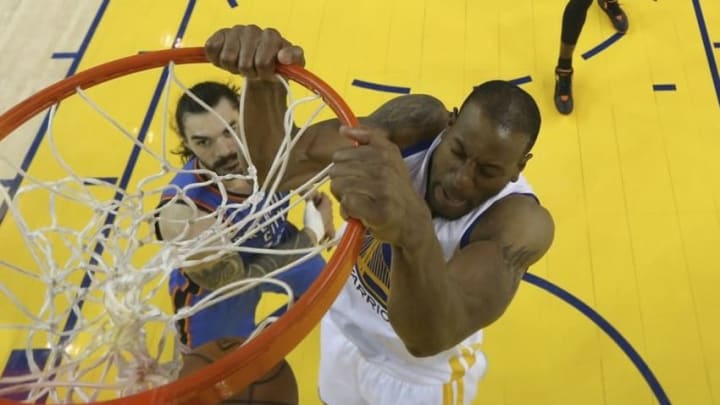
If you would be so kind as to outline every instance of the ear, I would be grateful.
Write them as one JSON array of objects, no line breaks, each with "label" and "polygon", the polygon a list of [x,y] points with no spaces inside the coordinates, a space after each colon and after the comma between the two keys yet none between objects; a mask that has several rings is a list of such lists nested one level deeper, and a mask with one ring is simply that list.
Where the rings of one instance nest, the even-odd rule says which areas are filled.
[{"label": "ear", "polygon": [[530,153],[526,153],[521,159],[518,163],[518,169],[517,173],[513,176],[511,180],[512,182],[516,182],[518,180],[519,174],[525,169],[527,162],[534,156]]}]

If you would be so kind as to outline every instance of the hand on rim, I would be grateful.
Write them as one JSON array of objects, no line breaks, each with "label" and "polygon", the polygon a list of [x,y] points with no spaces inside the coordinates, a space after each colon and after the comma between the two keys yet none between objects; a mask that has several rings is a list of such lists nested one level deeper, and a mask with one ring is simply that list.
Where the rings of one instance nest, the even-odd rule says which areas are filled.
[{"label": "hand on rim", "polygon": [[359,146],[340,149],[333,154],[333,166],[329,172],[331,192],[340,203],[341,215],[345,218],[355,218],[362,222],[373,234],[377,239],[396,245],[402,245],[405,239],[415,231],[414,222],[424,215],[429,217],[429,209],[413,188],[410,176],[398,147],[390,141],[386,130],[364,126],[355,128],[343,126],[339,129],[341,134],[355,141]]},{"label": "hand on rim", "polygon": [[259,79],[264,80],[274,80],[277,63],[285,65],[294,64],[301,66],[305,65],[304,53],[302,48],[294,45],[280,35],[278,31],[272,28],[262,29],[255,25],[237,25],[232,28],[221,29],[212,35],[205,44],[205,50],[208,60],[215,65],[228,71],[240,74],[251,80]]}]

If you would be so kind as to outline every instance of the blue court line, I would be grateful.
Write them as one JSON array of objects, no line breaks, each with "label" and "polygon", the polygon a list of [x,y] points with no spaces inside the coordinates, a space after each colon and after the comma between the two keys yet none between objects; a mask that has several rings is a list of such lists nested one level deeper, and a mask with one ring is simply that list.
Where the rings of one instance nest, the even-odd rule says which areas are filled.
[{"label": "blue court line", "polygon": [[[163,70],[152,97],[137,138],[139,143],[143,143],[148,131],[164,89],[165,83],[168,79],[169,73],[168,67],[166,65]],[[126,189],[140,154],[141,149],[139,145],[134,145],[129,157],[126,165],[117,187],[122,190]],[[62,347],[68,339],[70,335],[65,333],[75,328],[78,319],[76,315],[82,308],[84,300],[80,299],[75,306],[77,309],[70,312],[63,329],[64,333],[59,340],[58,346]],[[174,39],[173,44],[179,43],[184,35],[197,0],[189,0],[184,14],[176,35]],[[104,249],[103,243],[97,243],[94,248],[94,252],[90,264],[91,267],[98,263],[96,258],[101,256]],[[111,214],[106,217],[103,233],[103,237],[107,238],[111,229],[107,225],[112,224],[115,219],[115,215]],[[81,282],[81,288],[87,288],[92,281],[93,275],[93,271],[87,271],[84,276]],[[123,198],[123,194],[117,191],[113,199],[119,201]]]},{"label": "blue court line", "polygon": [[719,105],[720,103],[720,76],[714,55],[702,9],[699,0],[692,0],[694,9],[696,16],[698,25],[702,39],[706,54],[710,71],[714,85]]},{"label": "blue court line", "polygon": [[653,90],[656,91],[676,91],[677,89],[675,84],[654,84],[653,86]]},{"label": "blue court line", "polygon": [[616,32],[607,39],[588,51],[582,54],[582,58],[586,60],[596,55],[607,48],[611,45],[618,41],[624,34]]},{"label": "blue court line", "polygon": [[52,54],[51,58],[54,59],[74,59],[78,58],[78,53],[76,52],[56,52]]},{"label": "blue court line", "polygon": [[0,179],[0,185],[4,186],[5,187],[9,187],[14,179]]},{"label": "blue court line", "polygon": [[528,83],[532,81],[532,79],[530,75],[526,76],[514,79],[507,81],[518,86],[524,84]]},{"label": "blue court line", "polygon": [[671,405],[670,401],[661,385],[647,364],[636,350],[632,346],[621,334],[621,333],[597,312],[588,305],[567,291],[556,285],[536,275],[529,273],[525,273],[523,280],[544,290],[559,298],[583,314],[604,331],[619,347],[628,357],[641,374],[657,399],[659,404],[664,405]]},{"label": "blue court line", "polygon": [[[65,77],[69,77],[75,74],[91,40],[109,4],[109,0],[103,0],[95,15],[91,24],[83,39],[74,59]],[[27,171],[34,158],[45,135],[48,124],[48,115],[47,112],[39,129],[35,135],[32,143],[20,166],[23,171]],[[17,191],[23,178],[19,173],[12,181],[8,188],[8,192],[12,198]],[[7,204],[3,203],[0,206],[0,225],[4,219],[8,209]]]},{"label": "blue court line", "polygon": [[[47,362],[51,350],[46,348],[36,348],[32,349],[28,358],[25,348],[12,350],[6,362],[1,378],[26,376],[31,373],[30,360],[42,370]],[[27,400],[31,390],[25,391],[2,395],[2,399],[10,399],[19,402]],[[46,403],[48,393],[35,400],[34,403],[38,404],[42,404]],[[12,386],[13,384],[4,383],[0,384],[0,388],[4,388]]]},{"label": "blue court line", "polygon": [[369,82],[357,79],[352,80],[352,85],[358,87],[379,91],[392,93],[403,94],[409,94],[411,90],[409,87],[404,87],[387,85]]},{"label": "blue court line", "polygon": [[228,4],[229,4],[231,8],[234,8],[238,6],[238,4],[236,0],[228,0]]}]

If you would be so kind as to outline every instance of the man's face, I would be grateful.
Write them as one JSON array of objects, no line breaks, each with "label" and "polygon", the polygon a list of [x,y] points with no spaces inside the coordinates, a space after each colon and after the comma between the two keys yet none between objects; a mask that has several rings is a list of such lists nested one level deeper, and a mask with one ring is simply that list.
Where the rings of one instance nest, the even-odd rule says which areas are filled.
[{"label": "man's face", "polygon": [[456,121],[450,125],[444,133],[442,141],[432,155],[426,199],[434,215],[450,219],[460,218],[499,192],[511,181],[515,181],[530,157],[526,152],[528,138],[526,134],[511,131],[488,118],[480,106],[469,102],[462,110]]},{"label": "man's face", "polygon": [[[240,141],[226,128],[225,123],[210,112],[203,112],[199,113],[184,113],[183,120],[185,132],[185,144],[193,153],[204,168],[212,170],[219,175],[234,174],[242,174],[247,170],[247,165],[240,152]],[[236,133],[239,131],[237,122],[238,112],[229,100],[223,98],[213,108]]]}]

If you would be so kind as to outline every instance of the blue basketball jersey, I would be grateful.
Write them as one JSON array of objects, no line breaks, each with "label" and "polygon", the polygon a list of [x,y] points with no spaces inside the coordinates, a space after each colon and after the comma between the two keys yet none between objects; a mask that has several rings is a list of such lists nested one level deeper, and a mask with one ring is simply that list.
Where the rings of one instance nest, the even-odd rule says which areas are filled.
[{"label": "blue basketball jersey", "polygon": [[[191,348],[221,337],[237,336],[246,337],[255,329],[255,313],[262,291],[283,292],[281,288],[262,283],[259,287],[225,300],[181,321],[176,325],[182,343]],[[246,200],[250,196],[227,192],[225,199],[216,184],[197,185],[208,180],[200,174],[192,171],[200,169],[197,159],[193,158],[185,164],[182,171],[176,175],[161,195],[160,207],[171,201],[182,191],[184,198],[176,199],[176,203],[183,203],[183,199],[190,200],[200,209],[209,213],[217,213],[230,223],[237,224],[251,214],[270,204],[276,204],[287,196],[286,192],[276,193],[266,197],[258,203],[255,209]],[[277,215],[282,211],[287,209],[290,201],[285,201],[259,218],[258,223],[265,223],[277,216],[260,231],[242,243],[241,246],[259,248],[271,248],[287,240],[299,231],[287,221],[287,214]],[[175,311],[183,307],[194,305],[210,293],[195,283],[179,268],[172,271],[169,282],[170,293]],[[310,286],[325,264],[320,255],[285,272],[276,278],[289,283],[297,298]],[[245,234],[255,221],[251,221],[239,229],[234,238],[235,240]],[[251,260],[255,254],[244,252],[240,253],[244,261]]]}]

